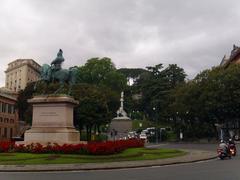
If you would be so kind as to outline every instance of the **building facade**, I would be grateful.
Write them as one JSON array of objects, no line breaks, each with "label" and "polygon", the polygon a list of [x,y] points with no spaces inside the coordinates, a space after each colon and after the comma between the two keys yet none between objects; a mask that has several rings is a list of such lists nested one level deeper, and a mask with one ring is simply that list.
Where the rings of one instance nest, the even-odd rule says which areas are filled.
[{"label": "building facade", "polygon": [[22,90],[26,87],[27,83],[33,82],[38,80],[40,77],[40,70],[41,66],[33,60],[31,59],[18,59],[8,64],[8,67],[6,71],[5,70],[6,78],[5,83],[5,87],[10,90],[13,91],[18,92],[16,91]]},{"label": "building facade", "polygon": [[239,47],[235,45],[233,45],[233,48],[229,57],[228,58],[225,54],[220,64],[220,66],[224,66],[226,67],[233,63],[234,64],[240,64],[240,47]]},{"label": "building facade", "polygon": [[9,96],[0,92],[0,141],[3,140],[9,140],[13,137],[17,136],[19,131],[19,125],[18,112],[16,108],[15,109],[16,105],[17,99],[11,96]]}]

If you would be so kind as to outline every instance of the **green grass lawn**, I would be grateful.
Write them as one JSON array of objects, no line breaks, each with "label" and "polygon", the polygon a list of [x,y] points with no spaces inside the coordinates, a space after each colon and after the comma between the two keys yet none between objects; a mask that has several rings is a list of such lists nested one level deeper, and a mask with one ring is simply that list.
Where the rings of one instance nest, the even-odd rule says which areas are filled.
[{"label": "green grass lawn", "polygon": [[121,153],[117,154],[109,155],[97,155],[99,156],[93,155],[82,155],[60,154],[41,154],[19,153],[0,153],[0,164],[8,165],[31,164],[58,164],[91,163],[101,163],[125,161],[146,160],[148,160],[168,158],[185,155],[187,153],[182,151],[173,149],[157,149],[135,148],[130,148]]}]

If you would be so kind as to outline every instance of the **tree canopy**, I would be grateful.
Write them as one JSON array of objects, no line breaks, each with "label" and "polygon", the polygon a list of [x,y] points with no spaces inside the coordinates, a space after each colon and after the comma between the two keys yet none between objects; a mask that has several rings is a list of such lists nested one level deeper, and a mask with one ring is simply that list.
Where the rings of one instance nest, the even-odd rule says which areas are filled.
[{"label": "tree canopy", "polygon": [[240,65],[232,65],[227,68],[219,67],[215,67],[210,70],[206,70],[198,74],[194,79],[183,86],[179,87],[175,90],[173,94],[174,100],[171,105],[171,107],[175,112],[175,117],[177,111],[178,113],[179,126],[184,126],[186,133],[189,133],[189,136],[196,137],[207,136],[210,134],[214,135],[216,129],[215,124],[223,124],[227,127],[232,127],[236,126],[239,122],[239,117],[240,113],[239,109],[240,105]]},{"label": "tree canopy", "polygon": [[78,80],[79,83],[85,83],[92,84],[100,86],[106,86],[114,90],[121,91],[126,87],[127,81],[124,75],[117,71],[114,64],[112,62],[110,58],[105,57],[103,58],[94,58],[87,60],[86,64],[84,65],[79,67]]}]

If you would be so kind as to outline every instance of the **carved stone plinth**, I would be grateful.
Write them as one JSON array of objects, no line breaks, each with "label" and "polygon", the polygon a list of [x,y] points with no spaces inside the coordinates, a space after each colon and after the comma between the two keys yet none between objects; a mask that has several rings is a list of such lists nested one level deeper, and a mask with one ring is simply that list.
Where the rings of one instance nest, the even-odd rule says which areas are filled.
[{"label": "carved stone plinth", "polygon": [[[130,118],[126,117],[117,117],[113,118],[110,124],[109,130],[110,132],[110,137],[111,135],[110,139],[118,139],[126,137],[128,134],[128,132],[132,130],[132,120]],[[116,134],[113,133],[116,132]]]},{"label": "carved stone plinth", "polygon": [[45,144],[49,143],[56,143],[61,144],[68,143],[66,144],[74,143],[72,144],[80,143],[80,133],[74,128],[73,123],[73,110],[74,106],[79,102],[68,96],[35,96],[35,97],[27,101],[33,105],[33,116],[32,125],[31,129],[26,131],[24,135],[24,144],[37,143]]}]

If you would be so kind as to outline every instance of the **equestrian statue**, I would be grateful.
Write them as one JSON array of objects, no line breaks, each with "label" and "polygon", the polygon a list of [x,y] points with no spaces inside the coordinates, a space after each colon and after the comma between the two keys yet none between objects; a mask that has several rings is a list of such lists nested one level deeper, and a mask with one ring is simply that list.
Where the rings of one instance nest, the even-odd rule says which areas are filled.
[{"label": "equestrian statue", "polygon": [[[71,67],[68,69],[62,69],[62,66],[61,66],[65,59],[64,60],[63,54],[63,50],[62,52],[61,48],[57,54],[57,56],[51,63],[51,65],[45,64],[42,65],[40,72],[40,77],[41,77],[40,81],[43,81],[48,84],[52,82],[56,82],[60,83],[60,87],[53,93],[55,94],[59,93],[63,88],[65,83],[69,84],[69,87],[68,94],[71,94],[72,88],[73,85],[76,84],[77,69],[76,65],[75,67]],[[36,85],[39,83],[36,83],[35,86],[36,88]]]}]

